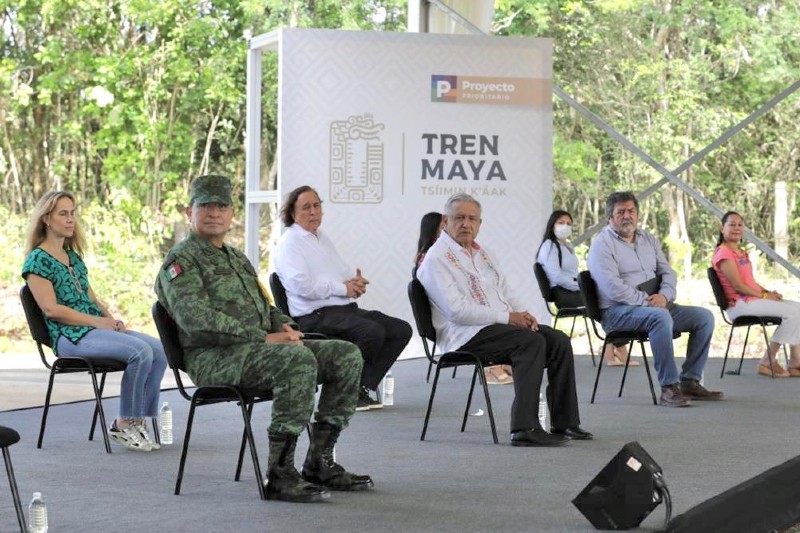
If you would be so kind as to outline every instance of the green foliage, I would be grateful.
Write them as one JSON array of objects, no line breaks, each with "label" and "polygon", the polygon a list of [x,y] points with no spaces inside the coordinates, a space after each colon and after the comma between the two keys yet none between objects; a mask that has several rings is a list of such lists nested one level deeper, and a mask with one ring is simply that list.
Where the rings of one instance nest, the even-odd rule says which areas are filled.
[{"label": "green foliage", "polygon": [[[495,1],[497,32],[502,35],[523,35],[554,38],[554,82],[667,168],[674,169],[800,77],[800,34],[795,30],[800,20],[800,5],[794,2],[752,4],[743,0],[724,2],[693,0],[678,2],[627,0],[526,2],[521,0]],[[679,177],[725,211],[732,208],[744,213],[748,225],[767,242],[771,241],[775,180],[786,180],[789,191],[790,227],[800,226],[800,206],[797,201],[800,131],[795,126],[798,116],[797,95],[793,95]],[[556,101],[554,121],[555,206],[572,212],[578,228],[585,228],[600,220],[605,195],[614,190],[629,189],[640,192],[662,177],[565,104]],[[645,202],[650,229],[666,230],[668,223],[678,227],[680,209],[687,224],[669,248],[673,264],[690,253],[697,267],[706,267],[719,222],[678,189],[669,185],[666,193],[671,200]],[[790,258],[800,254],[800,240],[790,242]]]},{"label": "green foliage", "polygon": [[[6,206],[0,205],[0,217],[4,222],[4,230],[0,234],[0,270],[0,287],[9,288],[19,287],[23,281],[20,274],[23,260],[24,244],[21,237],[26,234],[28,221],[25,217],[13,215]],[[16,290],[14,293],[16,298]]]},{"label": "green foliage", "polygon": [[[151,322],[150,307],[155,299],[153,288],[156,275],[163,260],[158,246],[169,229],[156,222],[136,225],[120,209],[93,204],[82,208],[81,218],[88,222],[83,226],[90,246],[85,258],[89,270],[90,282],[97,297],[107,303],[112,313],[122,317],[131,324],[147,324]],[[113,203],[124,203],[124,198],[118,197]]]},{"label": "green foliage", "polygon": [[[676,270],[678,270],[686,256],[692,254],[692,245],[689,243],[673,239],[666,235],[663,240],[666,245],[672,250],[672,254],[671,259]],[[710,264],[710,259],[708,259],[706,267]],[[711,257],[710,253],[707,257]]]},{"label": "green foliage", "polygon": [[[0,214],[6,221],[0,275],[6,290],[19,285],[20,241],[31,207],[44,191],[58,187],[76,192],[89,235],[92,282],[99,294],[129,319],[146,321],[154,271],[181,215],[190,178],[205,172],[225,173],[241,184],[244,172],[245,64],[248,37],[288,26],[378,31],[404,31],[407,0],[0,0],[0,17],[4,30],[0,43]],[[551,37],[554,45],[554,82],[664,165],[673,169],[800,77],[800,3],[696,0],[669,2],[662,0],[496,0],[493,32],[500,36]],[[738,209],[756,234],[771,242],[775,181],[787,182],[790,235],[800,232],[798,95],[792,96],[680,176],[722,209]],[[605,194],[620,189],[643,190],[662,177],[563,102],[554,101],[554,202],[572,213],[577,227],[584,229],[601,220]],[[669,249],[674,263],[691,253],[697,268],[706,265],[717,233],[717,220],[672,186],[643,203],[648,226],[665,236],[670,226],[680,228]],[[273,179],[277,137],[277,56],[267,53],[263,63],[263,180]],[[790,259],[800,255],[800,240],[790,240]]]},{"label": "green foliage", "polygon": [[[150,307],[155,298],[153,287],[156,275],[163,259],[158,247],[162,240],[171,230],[152,218],[148,224],[135,225],[116,204],[126,202],[122,196],[116,196],[111,206],[101,206],[97,202],[84,205],[80,208],[82,224],[88,243],[84,258],[89,270],[89,281],[97,297],[106,302],[113,313],[121,317],[132,327],[147,329],[152,321],[150,317]],[[25,259],[23,238],[27,230],[28,218],[10,213],[5,207],[0,206],[0,216],[5,222],[5,230],[0,243],[0,301],[17,301],[17,290],[24,282],[20,274]],[[2,319],[4,325],[0,333],[15,338],[27,338],[27,332],[24,317],[18,313]]]},{"label": "green foliage", "polygon": [[[298,0],[26,0],[22,2],[0,0],[0,21],[5,29],[0,42],[0,173],[2,177],[0,215],[6,220],[0,268],[1,301],[15,300],[22,258],[22,241],[29,212],[42,193],[51,189],[69,189],[77,195],[89,243],[87,258],[91,283],[97,295],[133,324],[148,324],[153,280],[165,249],[173,239],[173,227],[185,218],[182,212],[191,178],[210,171],[230,175],[237,184],[243,180],[247,37],[285,26],[344,28],[353,30],[404,31],[406,0],[366,0],[302,2]],[[277,58],[271,53],[264,60],[265,83],[263,113],[266,169],[273,164],[277,137]],[[6,319],[3,306],[0,315],[16,337],[25,321]]]}]

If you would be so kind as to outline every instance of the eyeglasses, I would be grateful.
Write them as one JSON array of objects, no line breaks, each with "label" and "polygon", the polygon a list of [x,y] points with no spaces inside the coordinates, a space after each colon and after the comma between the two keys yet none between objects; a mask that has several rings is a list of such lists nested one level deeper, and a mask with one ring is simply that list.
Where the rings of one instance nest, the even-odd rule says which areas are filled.
[{"label": "eyeglasses", "polygon": [[68,270],[75,286],[77,291],[80,293],[78,294],[83,294],[83,288],[77,275],[72,266],[70,266],[72,265],[68,266]]}]

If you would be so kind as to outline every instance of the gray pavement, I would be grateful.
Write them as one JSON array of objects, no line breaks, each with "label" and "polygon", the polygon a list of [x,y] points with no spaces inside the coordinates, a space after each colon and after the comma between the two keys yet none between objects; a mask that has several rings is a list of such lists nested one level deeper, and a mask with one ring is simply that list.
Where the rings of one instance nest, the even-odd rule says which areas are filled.
[{"label": "gray pavement", "polygon": [[[5,354],[0,354],[0,411],[43,406],[50,372],[42,364],[38,354]],[[70,403],[94,398],[89,374],[64,374],[56,376],[51,400],[51,404]],[[108,375],[104,397],[118,397],[122,373],[113,373]],[[162,390],[174,389],[176,385],[172,372],[168,369],[162,381]]]},{"label": "gray pavement", "polygon": [[[162,393],[174,410],[175,444],[147,455],[114,447],[114,454],[104,454],[102,440],[86,441],[92,410],[90,401],[58,406],[51,411],[42,450],[34,447],[42,410],[37,408],[0,412],[0,424],[17,428],[23,439],[11,449],[17,480],[26,501],[33,491],[43,491],[50,513],[52,532],[116,531],[121,523],[145,531],[205,532],[226,531],[238,533],[281,531],[483,532],[488,531],[584,532],[595,531],[570,502],[627,441],[638,441],[662,468],[672,494],[674,516],[797,455],[800,379],[773,380],[755,374],[755,361],[746,360],[743,375],[719,378],[721,358],[710,359],[705,385],[725,391],[726,401],[698,403],[687,409],[671,409],[652,405],[643,366],[630,371],[622,399],[617,397],[621,368],[604,368],[596,404],[588,404],[595,371],[588,356],[575,356],[582,425],[596,434],[596,440],[547,449],[509,447],[509,413],[514,387],[493,386],[491,392],[501,445],[492,444],[482,398],[476,398],[465,434],[458,431],[470,378],[467,371],[441,380],[426,442],[418,441],[430,387],[424,380],[426,360],[402,361],[395,365],[395,406],[356,414],[337,447],[337,460],[357,472],[369,473],[377,481],[375,490],[367,494],[334,493],[326,505],[305,505],[259,501],[250,462],[246,462],[241,483],[232,480],[242,425],[235,405],[214,405],[198,409],[181,496],[172,495],[189,404],[173,390]],[[263,468],[266,464],[266,434],[271,404],[259,404],[252,418]],[[0,483],[0,532],[13,531],[13,515],[6,489]],[[641,524],[644,531],[660,529],[666,511],[662,504]],[[302,436],[295,462],[301,465],[308,441]],[[44,372],[21,377],[46,382]],[[114,399],[105,401],[109,413],[117,406]],[[44,396],[32,392],[33,402]]]}]

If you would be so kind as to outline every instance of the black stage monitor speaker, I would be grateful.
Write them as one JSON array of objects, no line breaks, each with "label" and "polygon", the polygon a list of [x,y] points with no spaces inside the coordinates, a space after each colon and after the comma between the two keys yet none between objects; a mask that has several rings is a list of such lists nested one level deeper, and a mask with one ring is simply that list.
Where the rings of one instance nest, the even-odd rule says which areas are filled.
[{"label": "black stage monitor speaker", "polygon": [[660,467],[638,442],[629,442],[620,451],[575,498],[572,502],[595,528],[603,530],[626,530],[638,526],[663,500],[667,500],[667,512],[670,512],[669,494],[664,483]]},{"label": "black stage monitor speaker", "polygon": [[667,527],[668,533],[737,533],[746,532],[751,533],[781,531],[800,522],[800,499],[797,494],[797,490],[800,485],[800,455],[724,492],[696,506],[672,520]]}]

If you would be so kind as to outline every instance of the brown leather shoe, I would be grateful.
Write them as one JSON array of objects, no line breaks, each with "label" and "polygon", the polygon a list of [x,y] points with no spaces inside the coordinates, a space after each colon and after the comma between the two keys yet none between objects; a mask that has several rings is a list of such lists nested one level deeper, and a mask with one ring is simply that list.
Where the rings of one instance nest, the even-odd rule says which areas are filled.
[{"label": "brown leather shoe", "polygon": [[723,393],[719,391],[710,391],[708,390],[696,380],[689,379],[680,381],[680,391],[682,395],[691,400],[710,401],[723,400]]},{"label": "brown leather shoe", "polygon": [[671,385],[663,387],[660,399],[660,403],[662,406],[673,407],[687,407],[691,406],[690,400],[681,393],[680,386],[676,383]]}]

